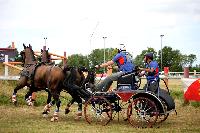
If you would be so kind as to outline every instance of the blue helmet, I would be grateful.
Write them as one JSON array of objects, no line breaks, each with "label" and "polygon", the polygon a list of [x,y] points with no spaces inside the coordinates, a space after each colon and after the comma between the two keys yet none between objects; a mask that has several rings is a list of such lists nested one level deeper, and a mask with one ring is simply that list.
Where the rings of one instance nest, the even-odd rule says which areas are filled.
[{"label": "blue helmet", "polygon": [[148,59],[154,60],[153,59],[153,53],[146,53],[144,56]]}]

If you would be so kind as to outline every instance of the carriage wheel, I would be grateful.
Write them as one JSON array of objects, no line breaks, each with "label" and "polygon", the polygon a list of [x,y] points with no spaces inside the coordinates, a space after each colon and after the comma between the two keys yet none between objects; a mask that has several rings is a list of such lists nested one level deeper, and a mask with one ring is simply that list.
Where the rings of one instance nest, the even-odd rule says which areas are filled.
[{"label": "carriage wheel", "polygon": [[159,114],[157,121],[159,123],[163,122],[164,121],[168,118],[169,114],[170,113],[165,113],[167,110],[167,106],[165,102],[161,99],[160,99],[164,107],[164,113],[163,114]]},{"label": "carriage wheel", "polygon": [[157,108],[154,102],[148,98],[142,97],[138,97],[140,98],[133,99],[132,103],[130,103],[128,107],[127,114],[128,120],[131,125],[135,127],[141,127],[145,128],[148,127],[152,127],[153,123],[154,125],[157,120],[159,114],[157,110]]},{"label": "carriage wheel", "polygon": [[125,121],[129,120],[127,118],[127,111],[128,105],[129,105],[131,101],[126,102],[120,101],[119,100],[119,104],[118,102],[116,106],[116,104],[112,104],[112,107],[115,107],[111,109],[113,109],[112,117],[112,121],[116,116],[118,118],[118,122],[121,117],[124,121]]},{"label": "carriage wheel", "polygon": [[95,96],[93,97],[92,97],[85,103],[84,112],[85,117],[86,121],[90,124],[94,123],[103,125],[107,125],[110,121],[112,117],[112,108],[110,102],[109,102],[104,98],[100,96]]}]

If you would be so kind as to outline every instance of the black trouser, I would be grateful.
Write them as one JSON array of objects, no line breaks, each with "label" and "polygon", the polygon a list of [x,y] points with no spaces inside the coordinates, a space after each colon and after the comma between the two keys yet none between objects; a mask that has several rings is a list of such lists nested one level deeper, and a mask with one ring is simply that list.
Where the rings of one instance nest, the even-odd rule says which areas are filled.
[{"label": "black trouser", "polygon": [[159,80],[148,80],[146,85],[145,83],[145,86],[142,88],[145,89],[147,91],[151,91],[155,93],[157,92],[159,85]]}]

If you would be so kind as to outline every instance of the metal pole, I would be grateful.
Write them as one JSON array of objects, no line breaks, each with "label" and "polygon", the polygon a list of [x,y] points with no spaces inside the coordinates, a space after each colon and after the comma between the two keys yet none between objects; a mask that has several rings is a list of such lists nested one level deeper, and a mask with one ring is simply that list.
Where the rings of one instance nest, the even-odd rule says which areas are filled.
[{"label": "metal pole", "polygon": [[47,37],[44,37],[45,43],[45,47],[46,45],[46,43]]},{"label": "metal pole", "polygon": [[[90,55],[92,52],[92,38],[99,24],[99,21],[98,21],[95,28],[94,29],[91,35],[90,36],[90,40],[89,53]],[[89,62],[89,67],[91,67],[92,63],[89,59],[89,55],[87,53],[87,58]]]},{"label": "metal pole", "polygon": [[[104,64],[105,62],[105,39],[108,37],[103,37],[104,41]],[[105,66],[104,68],[104,74],[105,72]]]},{"label": "metal pole", "polygon": [[161,65],[160,69],[161,67],[161,73],[162,71],[162,66],[163,62],[162,59],[162,37],[165,35],[160,35],[161,39]]}]

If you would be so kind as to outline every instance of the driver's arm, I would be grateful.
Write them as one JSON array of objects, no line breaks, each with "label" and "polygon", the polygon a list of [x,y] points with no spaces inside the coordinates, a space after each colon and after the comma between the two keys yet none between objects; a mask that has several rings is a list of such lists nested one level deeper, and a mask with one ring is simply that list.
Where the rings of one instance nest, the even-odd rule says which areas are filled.
[{"label": "driver's arm", "polygon": [[114,62],[115,61],[111,60],[105,63],[103,63],[100,65],[99,66],[99,67],[103,68],[101,67],[106,67],[110,66],[114,64]]},{"label": "driver's arm", "polygon": [[153,67],[151,68],[143,68],[140,70],[147,72],[154,72],[154,68]]},{"label": "driver's arm", "polygon": [[154,72],[154,68],[139,68],[141,71],[139,75],[141,76],[145,75],[146,71],[148,73]]}]

